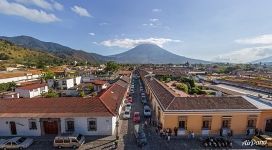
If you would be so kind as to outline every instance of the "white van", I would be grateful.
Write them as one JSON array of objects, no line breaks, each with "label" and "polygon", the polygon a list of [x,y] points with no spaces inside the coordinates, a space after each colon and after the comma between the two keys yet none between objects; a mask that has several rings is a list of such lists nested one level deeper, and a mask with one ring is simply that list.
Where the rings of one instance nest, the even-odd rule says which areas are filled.
[{"label": "white van", "polygon": [[53,146],[59,148],[73,148],[75,149],[79,147],[84,144],[85,140],[85,137],[83,135],[79,134],[62,134],[64,135],[56,136],[54,140]]}]

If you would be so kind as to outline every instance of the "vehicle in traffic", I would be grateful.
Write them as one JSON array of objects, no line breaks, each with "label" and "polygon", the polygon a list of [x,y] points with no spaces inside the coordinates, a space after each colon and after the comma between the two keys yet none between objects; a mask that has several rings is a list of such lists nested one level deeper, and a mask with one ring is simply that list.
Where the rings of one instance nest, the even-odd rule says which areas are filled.
[{"label": "vehicle in traffic", "polygon": [[129,110],[125,110],[123,115],[123,119],[130,119],[130,111]]},{"label": "vehicle in traffic", "polygon": [[132,104],[131,103],[127,103],[125,106],[125,110],[131,110],[132,108]]},{"label": "vehicle in traffic", "polygon": [[141,97],[141,100],[142,104],[146,105],[147,104],[147,100],[146,97]]},{"label": "vehicle in traffic", "polygon": [[150,117],[151,115],[151,108],[147,105],[145,105],[144,108],[144,116],[146,117]]},{"label": "vehicle in traffic", "polygon": [[133,119],[134,122],[136,123],[140,123],[140,112],[134,112]]},{"label": "vehicle in traffic", "polygon": [[18,149],[20,150],[28,148],[33,142],[33,139],[24,137],[15,137],[11,138],[12,139],[2,141],[0,145],[0,149]]},{"label": "vehicle in traffic", "polygon": [[143,130],[139,124],[135,124],[137,125],[134,125],[134,133],[136,140],[137,146],[142,147],[147,144],[147,140],[145,134]]},{"label": "vehicle in traffic", "polygon": [[254,140],[257,145],[259,146],[272,147],[272,137],[271,137],[267,135],[259,135],[255,136],[251,139]]},{"label": "vehicle in traffic", "polygon": [[128,97],[127,100],[128,103],[133,103],[133,101],[132,97]]},{"label": "vehicle in traffic", "polygon": [[80,134],[75,133],[73,134],[63,134],[59,136],[57,136],[55,137],[53,142],[53,146],[59,148],[71,148],[75,149],[79,147],[84,144],[85,140],[85,137],[84,136]]}]

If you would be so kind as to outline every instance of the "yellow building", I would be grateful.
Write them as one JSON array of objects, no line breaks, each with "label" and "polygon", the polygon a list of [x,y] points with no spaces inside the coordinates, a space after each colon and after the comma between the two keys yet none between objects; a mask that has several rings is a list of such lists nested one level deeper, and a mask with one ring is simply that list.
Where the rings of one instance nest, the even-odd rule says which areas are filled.
[{"label": "yellow building", "polygon": [[157,121],[161,123],[162,128],[172,128],[170,129],[178,128],[178,135],[187,135],[190,131],[200,135],[225,135],[229,134],[238,135],[242,135],[247,133],[254,134],[256,128],[263,131],[272,131],[272,103],[271,105],[256,98],[252,98],[245,96],[216,97],[181,97],[164,84],[152,77],[146,72],[140,70],[140,75],[145,85],[147,93]]}]

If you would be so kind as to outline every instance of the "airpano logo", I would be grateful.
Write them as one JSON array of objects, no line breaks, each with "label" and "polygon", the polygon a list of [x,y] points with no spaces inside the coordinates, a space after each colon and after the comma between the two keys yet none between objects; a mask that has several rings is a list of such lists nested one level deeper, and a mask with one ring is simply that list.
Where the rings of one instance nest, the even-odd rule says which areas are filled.
[{"label": "airpano logo", "polygon": [[258,141],[253,139],[251,140],[246,140],[242,142],[242,146],[255,146],[253,145],[261,146],[265,146],[267,143],[267,141],[263,141],[259,140]]}]

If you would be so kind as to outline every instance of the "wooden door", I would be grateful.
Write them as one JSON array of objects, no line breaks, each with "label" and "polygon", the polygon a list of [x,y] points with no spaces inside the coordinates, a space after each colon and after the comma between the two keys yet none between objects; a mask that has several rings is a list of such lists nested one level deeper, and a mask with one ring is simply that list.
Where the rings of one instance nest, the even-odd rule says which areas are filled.
[{"label": "wooden door", "polygon": [[10,122],[10,130],[12,135],[16,135],[17,134],[16,125],[14,121]]},{"label": "wooden door", "polygon": [[58,134],[58,122],[56,121],[44,121],[43,124],[44,126],[44,130],[45,134]]}]

